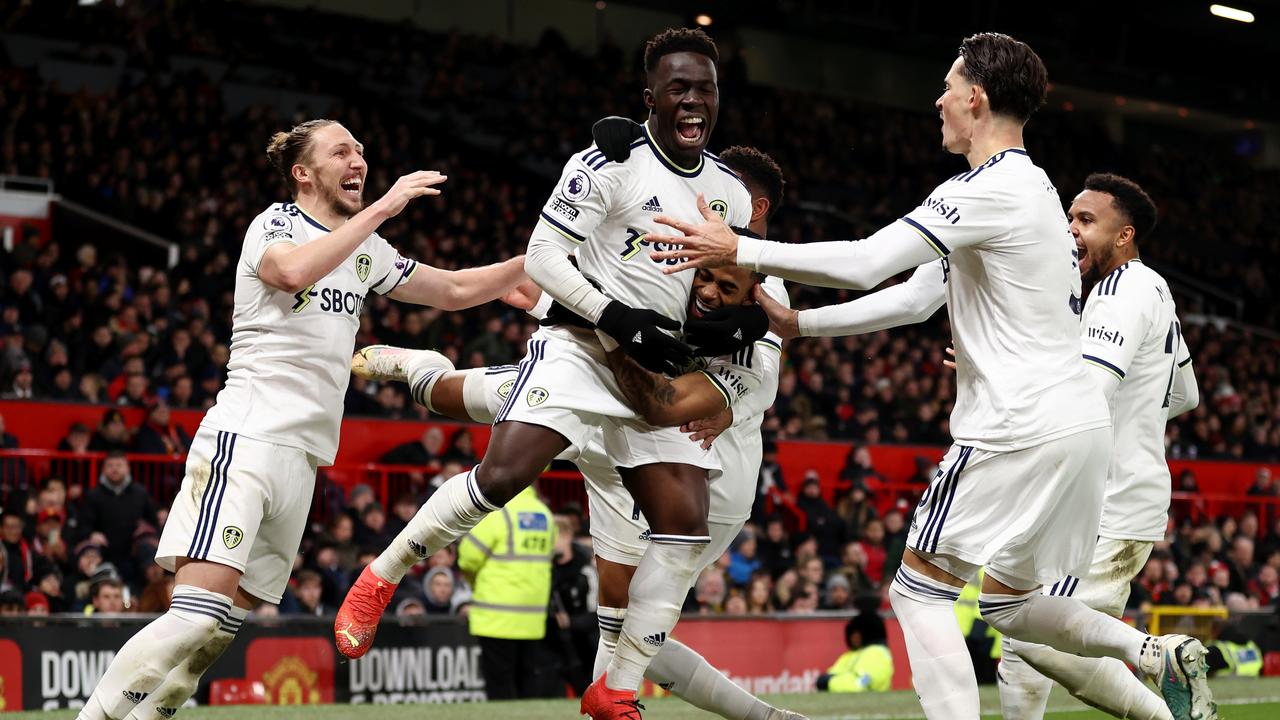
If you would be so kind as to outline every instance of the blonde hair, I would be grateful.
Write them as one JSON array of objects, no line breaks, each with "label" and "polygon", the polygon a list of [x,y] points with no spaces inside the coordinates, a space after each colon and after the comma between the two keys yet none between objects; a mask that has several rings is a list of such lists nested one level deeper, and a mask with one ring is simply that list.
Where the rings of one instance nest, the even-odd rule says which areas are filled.
[{"label": "blonde hair", "polygon": [[313,134],[320,128],[337,123],[336,121],[322,118],[307,121],[295,126],[287,132],[277,132],[272,135],[266,148],[266,153],[271,163],[281,175],[293,197],[297,197],[297,183],[292,174],[292,167],[297,164],[309,154]]}]

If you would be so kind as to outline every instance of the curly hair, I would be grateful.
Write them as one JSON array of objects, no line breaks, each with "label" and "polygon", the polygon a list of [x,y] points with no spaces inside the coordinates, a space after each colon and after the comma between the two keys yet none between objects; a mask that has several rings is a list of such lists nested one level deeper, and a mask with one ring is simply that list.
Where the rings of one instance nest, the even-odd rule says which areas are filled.
[{"label": "curly hair", "polygon": [[663,56],[680,52],[693,52],[710,58],[714,63],[718,63],[718,50],[714,41],[702,29],[670,28],[658,34],[646,42],[644,52],[644,67],[646,74],[652,73]]},{"label": "curly hair", "polygon": [[1147,193],[1135,182],[1125,177],[1110,173],[1093,173],[1086,178],[1083,189],[1107,194],[1112,197],[1112,203],[1126,218],[1128,222],[1134,229],[1134,243],[1145,237],[1154,229],[1158,219],[1157,207]]},{"label": "curly hair", "polygon": [[782,203],[785,196],[785,180],[782,170],[774,159],[766,153],[753,147],[745,146],[733,146],[719,153],[719,159],[740,175],[748,184],[754,184],[763,190],[770,203],[769,216],[773,214]]}]

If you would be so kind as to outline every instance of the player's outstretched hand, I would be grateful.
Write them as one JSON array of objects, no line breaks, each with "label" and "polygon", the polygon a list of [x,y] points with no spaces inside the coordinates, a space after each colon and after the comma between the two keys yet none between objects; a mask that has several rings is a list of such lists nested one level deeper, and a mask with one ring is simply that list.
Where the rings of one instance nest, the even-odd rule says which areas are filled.
[{"label": "player's outstretched hand", "polygon": [[609,303],[598,320],[597,327],[615,340],[623,351],[649,371],[673,376],[679,374],[679,369],[693,359],[692,348],[663,331],[678,331],[681,326],[679,322],[649,309],[636,309],[616,300]]},{"label": "player's outstretched hand", "polygon": [[501,301],[508,305],[521,310],[527,311],[533,308],[541,298],[543,290],[529,278],[525,277],[514,287],[501,297]]},{"label": "player's outstretched hand", "polygon": [[610,116],[598,120],[592,127],[593,140],[606,159],[613,162],[625,162],[631,154],[631,144],[636,140],[643,137],[643,126],[628,118],[617,116]]},{"label": "player's outstretched hand", "polygon": [[681,431],[689,434],[690,440],[699,443],[703,450],[710,449],[715,439],[733,424],[733,413],[732,408],[726,408],[715,415],[709,417],[691,421],[681,426]]},{"label": "player's outstretched hand", "polygon": [[435,195],[440,195],[441,191],[433,187],[447,181],[447,176],[435,171],[417,171],[400,177],[388,192],[375,203],[385,213],[387,218],[395,217],[405,208],[410,201],[419,197]]},{"label": "player's outstretched hand", "polygon": [[736,353],[764,337],[769,327],[769,318],[758,304],[717,308],[700,318],[689,318],[684,325],[684,338],[694,349],[697,354],[704,357],[717,357]]},{"label": "player's outstretched hand", "polygon": [[769,330],[784,340],[791,339],[799,336],[798,311],[789,308],[774,300],[764,289],[762,285],[757,285],[754,290],[754,297],[757,304],[767,315],[769,322]]},{"label": "player's outstretched hand", "polygon": [[699,224],[690,224],[665,215],[656,216],[655,221],[673,228],[683,235],[668,236],[649,234],[646,239],[653,247],[665,244],[677,246],[675,249],[650,252],[652,260],[676,260],[681,262],[663,269],[665,274],[674,274],[685,270],[705,267],[710,268],[736,264],[738,237],[720,215],[708,207],[703,195],[699,192],[697,200],[698,207],[706,222]]}]

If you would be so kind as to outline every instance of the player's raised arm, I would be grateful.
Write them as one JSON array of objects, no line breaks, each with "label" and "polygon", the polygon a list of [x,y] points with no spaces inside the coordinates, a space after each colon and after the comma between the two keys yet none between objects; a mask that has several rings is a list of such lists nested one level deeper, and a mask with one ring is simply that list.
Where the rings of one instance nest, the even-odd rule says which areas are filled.
[{"label": "player's raised arm", "polygon": [[444,182],[448,177],[434,171],[419,171],[401,177],[385,195],[321,238],[305,244],[294,244],[291,237],[278,236],[265,250],[257,266],[258,277],[265,283],[280,290],[293,293],[311,285],[327,275],[350,256],[383,222],[397,215],[415,198],[441,194],[434,186]]}]

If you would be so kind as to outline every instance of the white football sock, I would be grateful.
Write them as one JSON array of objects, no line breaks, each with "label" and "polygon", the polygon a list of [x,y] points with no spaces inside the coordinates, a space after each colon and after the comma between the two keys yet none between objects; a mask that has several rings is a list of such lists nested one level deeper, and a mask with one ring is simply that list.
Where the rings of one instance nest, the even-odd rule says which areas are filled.
[{"label": "white football sock", "polygon": [[978,687],[973,665],[955,615],[954,605],[960,594],[960,589],[934,580],[902,564],[892,582],[889,594],[891,604],[901,624],[913,675],[913,682],[926,717],[932,720],[978,720],[980,713]]},{"label": "white football sock", "polygon": [[435,408],[430,404],[431,392],[435,385],[445,373],[454,369],[452,364],[447,362],[442,356],[434,352],[421,352],[416,354],[405,364],[406,380],[410,390],[410,394],[414,401],[435,413]]},{"label": "white football sock", "polygon": [[[1063,686],[1074,696],[1087,704],[1118,717],[1139,720],[1172,720],[1172,716],[1164,700],[1137,677],[1120,661],[1114,658],[1088,658],[1059,651],[1047,646],[1027,643],[1006,638],[1004,658],[1022,657],[1028,666],[1035,668]],[[1005,720],[1020,720],[1024,717],[1039,718],[1042,714],[1034,716],[1012,716],[1006,711]],[[1002,681],[1001,696],[1003,706],[1005,687]],[[1001,674],[1003,681],[1004,663],[1002,659]]]},{"label": "white football sock", "polygon": [[1061,651],[1089,657],[1109,656],[1123,660],[1150,673],[1150,653],[1144,654],[1142,649],[1154,639],[1119,620],[1094,609],[1071,597],[1045,595],[1037,590],[1021,595],[979,594],[979,610],[985,621],[999,632],[1027,643],[1048,645]]},{"label": "white football sock", "polygon": [[[495,391],[491,389],[486,372],[487,368],[476,368],[463,371],[463,402],[465,410],[472,420],[483,423],[492,424],[503,403],[503,398]],[[511,374],[504,372],[503,377]]]},{"label": "white football sock", "polygon": [[169,610],[136,633],[118,652],[78,716],[79,720],[120,720],[160,685],[171,670],[212,639],[227,616],[232,603],[229,597],[189,585],[179,585],[174,588],[173,598]]},{"label": "white football sock", "polygon": [[390,545],[370,564],[374,574],[388,583],[398,584],[412,566],[450,544],[467,533],[487,514],[499,509],[487,500],[476,483],[474,467],[472,470],[456,475],[445,482],[434,492]]},{"label": "white football sock", "polygon": [[1041,674],[1014,650],[1012,638],[1005,635],[1002,639],[1002,653],[998,668],[997,677],[1003,720],[1041,720],[1044,716],[1053,681]]},{"label": "white football sock", "polygon": [[592,672],[592,681],[598,679],[605,671],[612,658],[617,646],[618,640],[626,614],[626,608],[614,608],[598,606],[597,611],[600,638]]},{"label": "white football sock", "polygon": [[646,673],[645,677],[694,706],[730,720],[768,720],[774,708],[745,690],[707,662],[705,658],[687,646],[669,637],[666,642],[653,659]]},{"label": "white football sock", "polygon": [[637,568],[630,585],[629,605],[615,652],[607,671],[608,686],[613,689],[638,691],[645,673],[652,659],[667,641],[667,637],[678,621],[682,605],[694,576],[699,569],[699,556],[710,540],[710,536],[685,536],[652,534],[650,545]]},{"label": "white football sock", "polygon": [[159,687],[135,707],[128,716],[128,720],[166,720],[173,717],[195,692],[204,673],[224,652],[234,639],[249,612],[247,609],[232,606],[226,619],[210,641],[169,672]]}]

